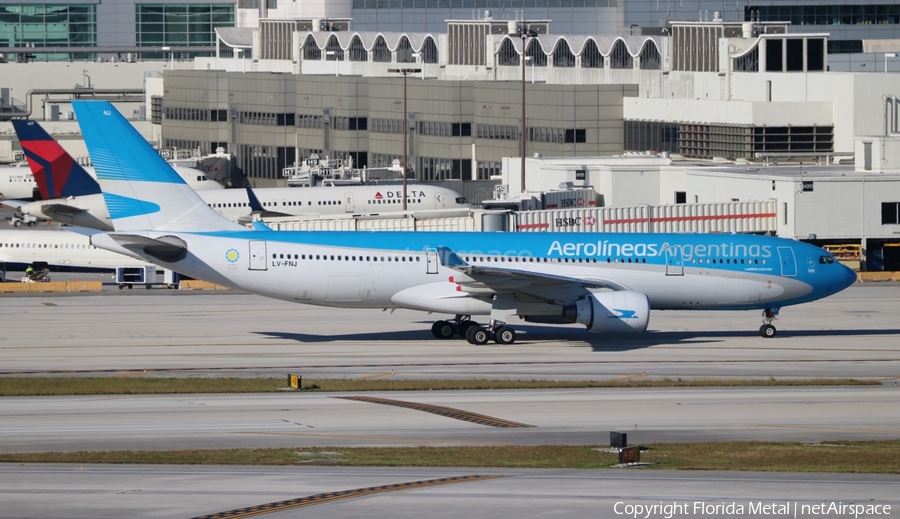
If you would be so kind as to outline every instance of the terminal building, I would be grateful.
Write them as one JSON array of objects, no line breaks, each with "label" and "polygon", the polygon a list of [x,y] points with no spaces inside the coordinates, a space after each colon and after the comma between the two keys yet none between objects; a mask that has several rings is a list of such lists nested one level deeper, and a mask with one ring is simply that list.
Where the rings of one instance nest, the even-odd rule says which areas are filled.
[{"label": "terminal building", "polygon": [[[361,5],[357,0],[335,15],[333,3],[272,6],[237,3],[233,14],[239,27],[213,26],[211,47],[191,60],[178,59],[171,48],[157,60],[113,60],[103,63],[7,63],[10,89],[0,93],[0,117],[31,115],[48,120],[51,132],[77,148],[78,130],[66,102],[73,98],[112,98],[147,137],[165,147],[197,149],[204,154],[227,150],[254,186],[285,185],[282,171],[315,153],[370,168],[387,166],[406,156],[415,181],[451,183],[471,199],[485,198],[499,180],[512,198],[568,182],[597,188],[603,206],[676,205],[757,202],[773,207],[766,232],[829,244],[855,243],[860,249],[898,242],[888,216],[900,167],[897,133],[900,83],[885,54],[886,70],[841,73],[834,69],[833,32],[754,14],[750,22],[727,12],[698,13],[691,21],[639,22],[625,30],[621,20],[610,30],[563,31],[554,19],[509,20],[480,10],[445,21],[440,28],[364,29],[368,23],[355,18]],[[609,160],[623,160],[626,173],[611,173],[617,180],[593,171]],[[819,206],[840,209],[834,218],[807,218]],[[645,180],[636,182],[631,154],[657,165],[636,167]],[[0,153],[14,154],[16,142],[0,137]],[[522,185],[520,144],[526,148],[526,185]],[[862,268],[884,265],[861,252]],[[658,188],[644,184],[656,175]],[[814,182],[814,191],[803,191],[806,182]],[[840,192],[860,195],[838,200]],[[885,37],[881,49],[894,45]]]},{"label": "terminal building", "polygon": [[[15,0],[0,1],[0,45],[11,48],[38,47],[74,47],[71,51],[41,53],[29,51],[39,59],[67,59],[70,52],[78,59],[85,55],[97,56],[95,47],[156,47],[147,57],[164,52],[160,47],[193,46],[199,52],[213,44],[215,27],[257,27],[261,19],[315,20],[321,28],[370,32],[394,32],[437,33],[446,30],[446,21],[479,18],[489,10],[497,20],[552,19],[558,34],[613,34],[618,35],[665,34],[672,20],[711,20],[716,11],[725,22],[790,22],[797,33],[831,33],[827,49],[832,70],[873,71],[884,65],[900,71],[900,63],[884,57],[900,51],[892,41],[900,38],[900,5],[884,0],[856,0],[850,3],[825,0],[753,0],[733,3],[710,0],[324,0],[281,1],[239,0],[230,2],[211,0],[159,0],[149,4],[130,0],[60,2],[52,4]],[[176,51],[191,56],[194,52]]]}]

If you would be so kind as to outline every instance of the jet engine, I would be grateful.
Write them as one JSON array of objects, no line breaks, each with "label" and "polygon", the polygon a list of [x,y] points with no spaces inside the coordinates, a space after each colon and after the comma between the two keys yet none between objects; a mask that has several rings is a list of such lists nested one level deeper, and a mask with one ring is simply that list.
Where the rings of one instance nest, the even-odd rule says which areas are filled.
[{"label": "jet engine", "polygon": [[631,291],[596,292],[572,304],[563,307],[563,317],[567,322],[584,324],[589,331],[605,333],[640,333],[646,330],[649,320],[649,300],[645,294]]}]

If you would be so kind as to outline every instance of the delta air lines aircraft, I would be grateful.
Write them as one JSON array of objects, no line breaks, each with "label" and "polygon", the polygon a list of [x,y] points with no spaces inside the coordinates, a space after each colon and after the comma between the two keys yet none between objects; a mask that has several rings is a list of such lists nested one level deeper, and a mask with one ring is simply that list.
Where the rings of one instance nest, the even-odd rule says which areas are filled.
[{"label": "delta air lines aircraft", "polygon": [[[325,306],[364,308],[407,308],[453,316],[433,323],[432,332],[438,339],[461,335],[474,344],[515,342],[517,333],[509,324],[514,316],[538,323],[581,323],[590,331],[604,333],[637,333],[646,330],[651,309],[762,310],[764,322],[759,331],[765,337],[776,336],[772,322],[781,307],[812,301],[838,292],[855,282],[857,276],[822,249],[808,244],[774,237],[747,235],[451,232],[314,232],[270,231],[261,224],[252,230],[227,220],[206,205],[108,102],[73,101],[116,231],[91,235],[92,245],[140,258],[193,277],[282,300]],[[483,315],[482,325],[471,319]]]}]

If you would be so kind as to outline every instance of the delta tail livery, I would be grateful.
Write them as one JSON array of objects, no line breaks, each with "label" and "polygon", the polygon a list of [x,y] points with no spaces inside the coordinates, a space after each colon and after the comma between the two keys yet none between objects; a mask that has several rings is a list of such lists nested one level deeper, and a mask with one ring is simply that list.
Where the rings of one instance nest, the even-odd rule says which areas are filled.
[{"label": "delta tail livery", "polygon": [[[12,167],[0,168],[0,200],[22,204],[33,199],[58,202],[54,199],[70,199],[91,190],[97,190],[98,186],[92,174],[93,168],[85,168],[78,164],[36,121],[24,120],[13,120],[13,124],[27,161],[27,167]],[[224,186],[206,176],[202,171],[193,168],[178,167],[174,169],[197,191],[216,190],[224,190]]]},{"label": "delta tail livery", "polygon": [[[451,319],[435,321],[431,332],[440,339],[460,335],[474,344],[515,342],[516,332],[508,324],[514,316],[536,323],[581,323],[591,331],[603,333],[642,332],[647,328],[650,309],[763,310],[762,336],[773,337],[777,331],[771,323],[781,307],[812,301],[841,291],[856,281],[856,275],[820,248],[791,240],[751,235],[417,232],[304,232],[252,230],[226,220],[205,204],[144,141],[108,102],[73,102],[116,230],[92,235],[93,245],[140,258],[193,277],[282,300],[334,307],[377,308],[405,308],[452,315]],[[484,316],[479,325],[474,316]]]},{"label": "delta tail livery", "polygon": [[[16,201],[7,203],[25,214],[66,224],[103,230],[114,230],[98,183],[34,120],[16,120],[13,124],[24,150],[41,195],[38,201]],[[197,192],[207,204],[221,214],[234,221],[249,224],[255,217],[270,218],[317,214],[380,214],[400,211],[402,207],[402,192],[393,186],[360,186],[299,188],[261,188],[252,192],[248,189],[223,189],[219,183],[209,180],[221,189],[207,189]],[[417,185],[408,189],[408,208],[423,217],[454,216],[467,213],[471,206],[466,200],[450,189],[434,186]]]}]

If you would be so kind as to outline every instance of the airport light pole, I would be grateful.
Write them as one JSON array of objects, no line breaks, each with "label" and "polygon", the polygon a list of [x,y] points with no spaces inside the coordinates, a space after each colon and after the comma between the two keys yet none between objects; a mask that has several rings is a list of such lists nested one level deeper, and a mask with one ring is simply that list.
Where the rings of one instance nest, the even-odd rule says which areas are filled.
[{"label": "airport light pole", "polygon": [[524,20],[516,24],[516,32],[510,32],[510,36],[520,37],[522,41],[521,66],[521,100],[520,141],[520,179],[521,193],[525,194],[526,184],[525,164],[526,144],[526,92],[525,88],[526,82],[525,76],[526,48],[526,42],[528,38],[533,38],[539,36],[536,32],[530,29]]},{"label": "airport light pole", "polygon": [[401,164],[402,170],[402,191],[403,201],[402,210],[407,212],[407,129],[408,125],[407,104],[407,76],[420,72],[423,69],[417,68],[402,68],[398,69],[387,69],[391,73],[400,73],[403,77],[403,113],[401,122],[403,131],[403,151]]}]

